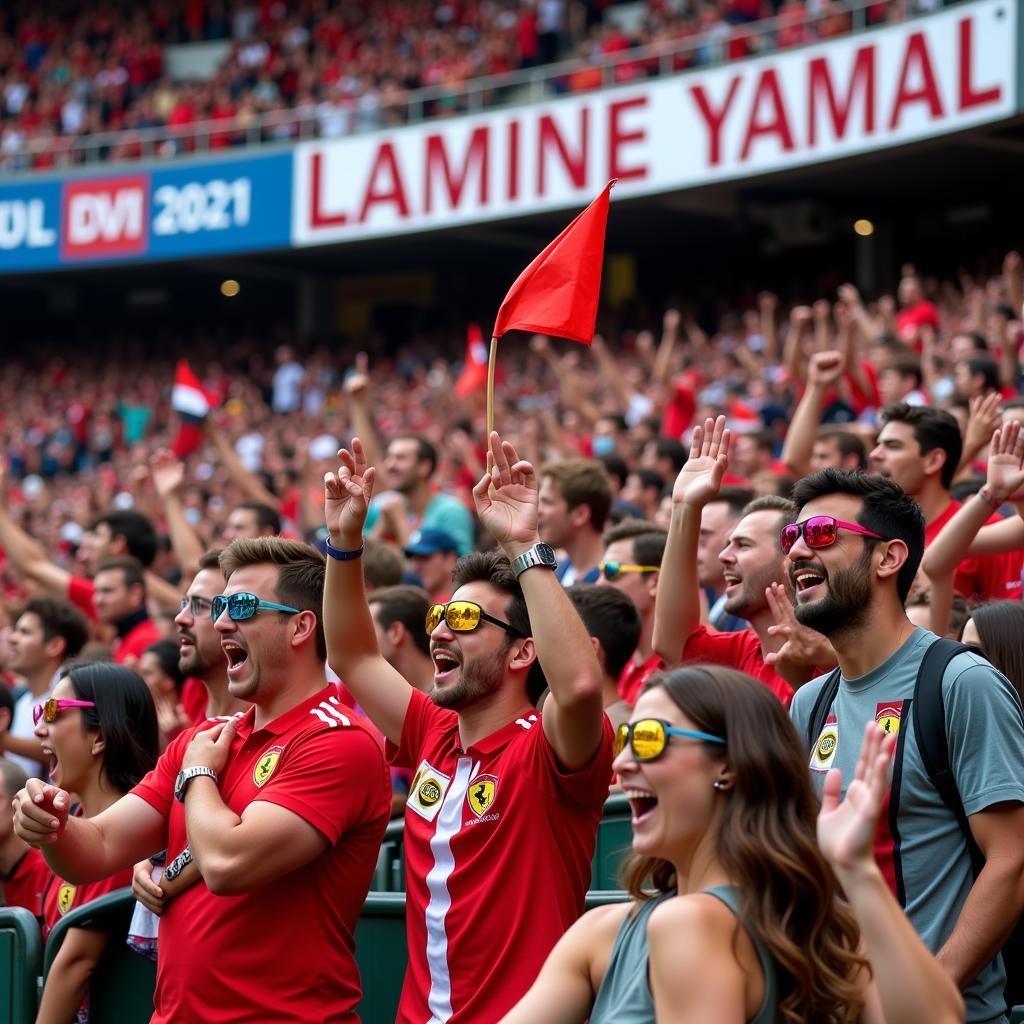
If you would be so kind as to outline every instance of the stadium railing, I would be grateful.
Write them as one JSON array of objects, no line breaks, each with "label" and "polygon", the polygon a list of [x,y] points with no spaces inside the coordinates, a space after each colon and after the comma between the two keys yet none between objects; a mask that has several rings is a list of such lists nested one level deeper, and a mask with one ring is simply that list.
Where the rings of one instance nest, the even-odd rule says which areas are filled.
[{"label": "stadium railing", "polygon": [[[680,42],[662,43],[628,49],[588,61],[577,58],[538,67],[475,78],[456,85],[427,87],[405,92],[403,104],[389,109],[399,114],[400,123],[411,124],[428,120],[440,109],[444,114],[473,113],[517,103],[537,102],[568,91],[571,78],[576,72],[600,70],[600,88],[674,73],[684,67],[708,67],[735,59],[730,55],[746,49],[751,57],[773,52],[778,34],[794,27],[788,18],[774,17],[746,24],[714,28]],[[225,152],[233,148],[288,144],[318,137],[319,113],[312,107],[247,115],[244,121],[221,119],[186,125],[124,130],[79,136],[61,136],[31,139],[5,155],[7,173],[32,170],[33,161],[42,156],[52,157],[57,168],[106,161],[172,157],[187,153]],[[818,12],[804,11],[802,24],[810,42],[816,40],[815,25],[849,15],[848,30],[828,37],[852,34],[883,23],[889,8],[899,9],[901,20],[928,15],[932,9],[917,10],[897,0],[843,0]],[[220,150],[210,142],[230,137],[230,145]],[[361,132],[378,130],[379,124],[361,128]],[[642,65],[644,70],[634,76],[633,65]]]},{"label": "stadium railing", "polygon": [[89,1024],[147,1024],[153,1013],[153,995],[156,978],[156,963],[130,949],[126,941],[135,904],[130,888],[123,888],[100,897],[68,913],[54,927],[46,943],[43,965],[43,985],[70,928],[79,927],[102,931],[108,934],[107,945],[90,981],[89,996]]},{"label": "stadium railing", "polygon": [[31,1024],[36,1019],[38,980],[42,966],[42,944],[39,925],[35,917],[26,909],[19,907],[0,907],[0,1024]]}]

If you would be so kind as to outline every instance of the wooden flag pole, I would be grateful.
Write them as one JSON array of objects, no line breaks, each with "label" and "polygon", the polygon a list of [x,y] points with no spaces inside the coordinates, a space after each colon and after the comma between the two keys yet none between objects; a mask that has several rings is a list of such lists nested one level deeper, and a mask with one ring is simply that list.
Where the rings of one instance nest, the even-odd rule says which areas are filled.
[{"label": "wooden flag pole", "polygon": [[485,449],[487,453],[487,469],[489,473],[493,467],[493,458],[490,446],[490,435],[494,428],[494,390],[497,350],[497,337],[492,336],[490,345],[487,376],[486,411],[486,426]]}]

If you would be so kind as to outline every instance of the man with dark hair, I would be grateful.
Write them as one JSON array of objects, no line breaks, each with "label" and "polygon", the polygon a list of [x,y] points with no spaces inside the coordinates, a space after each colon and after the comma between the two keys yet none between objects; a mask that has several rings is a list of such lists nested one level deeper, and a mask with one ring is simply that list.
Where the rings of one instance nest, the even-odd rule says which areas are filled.
[{"label": "man with dark hair", "polygon": [[[214,603],[215,622],[227,660],[230,693],[253,704],[244,715],[205,722],[174,739],[151,772],[129,794],[89,821],[69,816],[71,794],[33,779],[16,799],[15,829],[24,840],[40,847],[57,874],[73,883],[106,876],[162,848],[181,852],[166,869],[169,877],[193,861],[202,876],[162,907],[154,1024],[223,1019],[226,1005],[237,1019],[288,1021],[355,1020],[360,988],[352,940],[388,817],[388,786],[380,747],[324,680],[321,615],[324,569],[322,555],[306,544],[277,537],[235,540],[219,557],[226,583]],[[270,929],[289,937],[287,942],[258,942]],[[316,963],[317,982],[310,985],[310,965]]]},{"label": "man with dark hair", "polygon": [[43,914],[42,902],[45,891],[53,876],[41,853],[27,844],[13,830],[13,801],[16,794],[25,787],[29,776],[21,766],[6,758],[0,758],[0,892],[6,905],[25,908],[41,922]]},{"label": "man with dark hair", "polygon": [[632,707],[648,676],[665,665],[652,646],[655,601],[667,536],[667,532],[647,520],[626,520],[604,533],[605,550],[602,559],[600,584],[619,589],[629,597],[640,615],[642,624],[641,634],[619,679],[619,693]]},{"label": "man with dark hair", "polygon": [[[490,436],[494,467],[473,489],[480,518],[500,550],[466,556],[456,566],[452,601],[434,607],[428,625],[435,671],[429,697],[414,688],[382,658],[363,589],[359,555],[375,470],[367,465],[361,442],[342,454],[341,473],[326,476],[325,516],[331,534],[325,608],[330,664],[387,738],[391,763],[416,771],[406,807],[405,837],[409,966],[397,1019],[402,1024],[431,1020],[456,1024],[499,1020],[528,989],[550,950],[583,908],[597,828],[610,780],[613,735],[602,710],[602,674],[588,632],[554,575],[554,552],[538,538],[538,492],[536,471],[494,433]],[[541,715],[533,709],[546,683],[551,690]]]},{"label": "man with dark hair", "polygon": [[29,600],[20,611],[8,638],[8,644],[12,653],[10,668],[24,678],[27,689],[15,703],[10,723],[0,731],[0,752],[31,774],[43,777],[46,767],[40,742],[36,737],[32,710],[35,705],[48,699],[61,674],[62,667],[71,659],[76,658],[89,639],[89,625],[82,613],[68,602],[48,597],[34,597]]},{"label": "man with dark hair", "polygon": [[202,554],[198,562],[199,568],[186,591],[174,620],[179,644],[179,668],[186,676],[182,701],[193,724],[209,718],[231,715],[247,710],[249,704],[232,697],[228,690],[227,663],[210,611],[213,599],[223,590],[223,577],[219,562],[221,549],[213,549]]},{"label": "man with dark hair", "polygon": [[368,594],[378,588],[397,585],[402,582],[405,566],[403,556],[391,544],[367,537],[365,541],[364,562],[364,579]]},{"label": "man with dark hair", "polygon": [[[696,554],[703,507],[717,495],[729,463],[729,435],[724,416],[695,428],[690,458],[680,473],[673,490],[673,510],[654,613],[653,648],[668,665],[699,661],[732,666],[759,679],[788,706],[794,687],[810,678],[816,666],[831,664],[835,660],[824,638],[806,629],[789,644],[784,636],[769,630],[778,623],[766,592],[788,580],[778,542],[778,530],[793,519],[795,511],[787,499],[765,495],[748,504],[719,556],[724,568],[726,611],[749,620],[750,629],[729,633],[712,633],[701,623]],[[778,600],[789,601],[788,593],[780,592]]]},{"label": "man with dark hair", "polygon": [[387,489],[376,497],[367,520],[367,533],[372,536],[393,541],[402,549],[407,545],[412,533],[425,527],[437,527],[443,529],[455,539],[460,554],[467,554],[474,547],[474,532],[471,514],[460,500],[452,495],[434,490],[434,480],[438,459],[434,445],[419,435],[402,435],[392,439],[388,446],[382,469]]},{"label": "man with dark hair", "polygon": [[117,637],[114,647],[114,662],[134,667],[144,650],[162,637],[158,624],[149,617],[146,601],[146,581],[142,565],[134,558],[125,557],[106,560],[98,565],[93,584],[94,590],[93,599],[96,616],[100,622],[114,627]]},{"label": "man with dark hair", "polygon": [[629,471],[619,497],[639,510],[641,518],[651,521],[656,514],[666,484],[660,473],[650,468],[640,467]]},{"label": "man with dark hair", "polygon": [[678,439],[673,437],[660,436],[647,441],[643,448],[641,455],[641,463],[644,467],[656,470],[662,478],[665,485],[670,484],[686,461],[687,455],[686,449]]},{"label": "man with dark hair", "polygon": [[376,589],[366,594],[382,656],[416,689],[429,693],[433,686],[434,666],[431,656],[429,636],[424,627],[428,611],[432,603],[431,597],[423,588],[407,585],[397,585]]},{"label": "man with dark hair", "polygon": [[794,495],[799,519],[784,535],[799,621],[827,635],[839,658],[838,689],[829,707],[818,706],[827,678],[816,679],[797,691],[791,714],[801,734],[809,739],[811,777],[820,795],[828,770],[840,768],[845,788],[855,778],[860,739],[869,722],[899,733],[888,804],[876,841],[876,858],[915,928],[965,995],[968,1022],[1003,1020],[1005,973],[998,952],[1024,909],[1020,878],[1024,876],[1024,787],[1019,768],[1024,762],[1024,717],[1013,687],[985,658],[969,652],[954,654],[942,674],[941,693],[950,765],[971,835],[985,862],[975,878],[967,839],[954,811],[947,807],[925,770],[916,733],[918,708],[909,714],[921,660],[937,636],[910,623],[903,609],[924,550],[924,520],[919,505],[890,479],[826,470],[798,482]]},{"label": "man with dark hair", "polygon": [[979,355],[957,361],[954,365],[953,381],[956,397],[966,401],[992,393],[1001,391],[999,367],[995,360],[987,356]]},{"label": "man with dark hair", "polygon": [[[950,487],[962,455],[962,440],[958,424],[950,413],[937,409],[897,404],[883,410],[881,416],[882,427],[877,444],[870,454],[872,472],[895,482],[920,504],[926,521],[925,544],[929,545],[962,505],[950,496]],[[961,562],[954,576],[954,589],[971,601],[1020,598],[1021,594],[1021,572],[1024,567],[1024,552],[1019,551],[968,559]],[[994,508],[989,523],[1000,522]]]},{"label": "man with dark hair", "polygon": [[611,508],[612,494],[610,482],[602,466],[594,460],[569,459],[546,464],[540,470],[539,514],[539,533],[542,540],[553,548],[566,551],[567,559],[559,564],[555,575],[566,588],[576,582],[596,582],[598,575],[597,566],[603,550],[602,533]]},{"label": "man with dark hair", "polygon": [[637,646],[642,630],[641,616],[632,600],[621,590],[615,587],[580,583],[568,589],[567,594],[580,616],[593,642],[604,677],[602,696],[605,714],[614,730],[630,718],[632,707],[620,694],[619,682]]},{"label": "man with dark hair", "polygon": [[904,403],[913,407],[924,407],[928,397],[922,392],[923,374],[919,357],[911,352],[894,358],[880,369],[878,385],[880,398],[885,405]]},{"label": "man with dark hair", "polygon": [[273,536],[281,534],[281,520],[278,511],[269,505],[258,501],[243,501],[233,508],[224,525],[223,533],[225,544],[237,539]]},{"label": "man with dark hair", "polygon": [[[93,600],[93,581],[87,577],[78,576],[54,562],[39,543],[17,524],[6,506],[7,467],[0,459],[0,545],[19,572],[35,582],[52,596],[68,600],[92,619],[96,618]],[[136,559],[145,569],[152,565],[158,551],[158,538],[152,523],[142,514],[134,511],[115,509],[100,515],[93,520],[80,545],[80,555],[88,570],[94,572],[99,563],[111,558],[130,557]]]},{"label": "man with dark hair", "polygon": [[743,514],[743,509],[756,497],[750,488],[723,486],[713,498],[705,505],[701,515],[697,552],[698,580],[708,599],[708,624],[719,632],[732,632],[748,628],[748,621],[726,611],[724,568],[718,554],[727,546],[729,536]]}]

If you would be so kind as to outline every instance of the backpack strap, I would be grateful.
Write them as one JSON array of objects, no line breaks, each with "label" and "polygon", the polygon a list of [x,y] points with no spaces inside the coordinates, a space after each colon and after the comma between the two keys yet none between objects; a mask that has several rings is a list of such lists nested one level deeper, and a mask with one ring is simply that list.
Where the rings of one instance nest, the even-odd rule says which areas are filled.
[{"label": "backpack strap", "polygon": [[969,650],[964,644],[945,638],[940,638],[928,647],[920,665],[914,691],[912,711],[916,739],[924,769],[943,802],[953,813],[965,839],[975,877],[979,874],[984,865],[984,858],[973,837],[950,764],[942,685],[945,671],[953,657]]},{"label": "backpack strap", "polygon": [[840,670],[837,666],[829,675],[824,682],[815,701],[808,723],[806,739],[806,744],[809,751],[813,749],[824,725],[829,711],[837,695],[840,683]]}]

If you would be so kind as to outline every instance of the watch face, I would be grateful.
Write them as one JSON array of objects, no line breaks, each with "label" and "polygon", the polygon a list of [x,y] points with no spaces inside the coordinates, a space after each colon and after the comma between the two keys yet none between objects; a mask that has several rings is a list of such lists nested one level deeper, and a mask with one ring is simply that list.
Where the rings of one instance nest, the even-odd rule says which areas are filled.
[{"label": "watch face", "polygon": [[547,565],[556,565],[556,560],[554,550],[550,545],[541,542],[536,545],[534,549],[542,564]]}]

